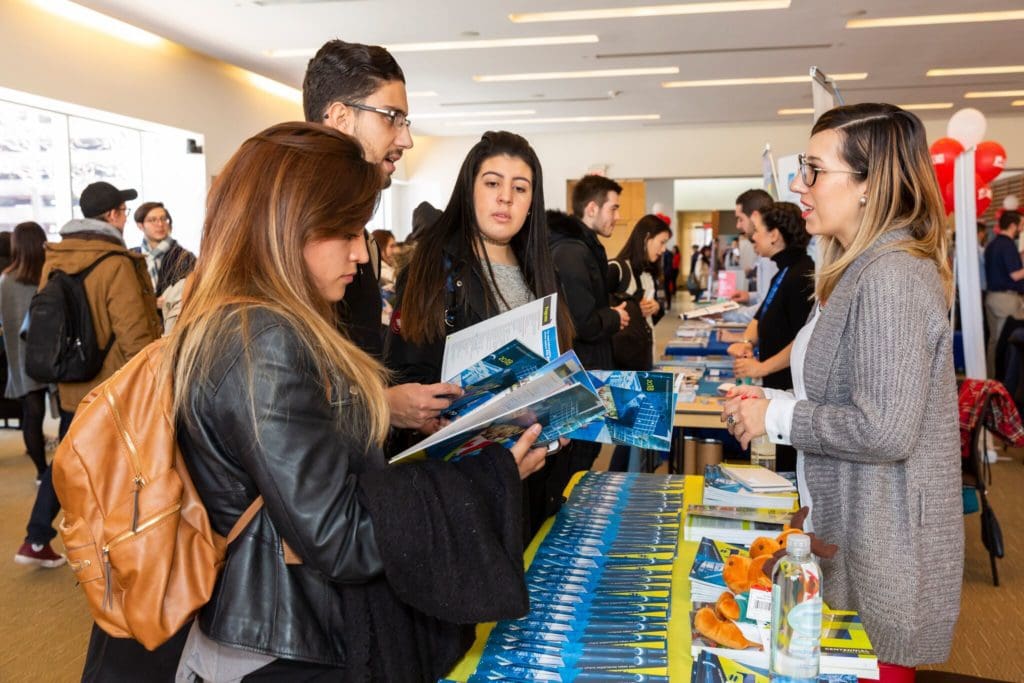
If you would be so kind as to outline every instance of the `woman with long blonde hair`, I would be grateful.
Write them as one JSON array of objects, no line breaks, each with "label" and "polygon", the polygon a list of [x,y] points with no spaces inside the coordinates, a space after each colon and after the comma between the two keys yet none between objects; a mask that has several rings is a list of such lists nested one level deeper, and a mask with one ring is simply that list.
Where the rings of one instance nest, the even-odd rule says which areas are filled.
[{"label": "woman with long blonde hair", "polygon": [[[228,548],[226,562],[211,599],[191,627],[178,674],[209,680],[438,680],[472,643],[473,622],[524,615],[527,605],[522,574],[520,529],[500,527],[514,522],[520,506],[520,481],[543,463],[545,448],[530,449],[539,429],[534,427],[509,451],[498,448],[458,463],[426,462],[388,468],[380,446],[389,427],[383,367],[336,330],[334,307],[367,254],[362,232],[375,207],[381,184],[378,167],[366,162],[356,140],[319,124],[286,122],[247,139],[219,175],[210,192],[199,261],[178,322],[168,338],[165,355],[171,373],[179,446],[215,531],[225,535],[258,495],[264,504]],[[161,680],[161,674],[114,665],[97,680]],[[486,584],[491,569],[500,577],[484,597],[462,571]],[[476,562],[492,555],[498,558],[482,568]]]},{"label": "woman with long blonde hair", "polygon": [[818,236],[823,259],[816,280],[816,307],[808,324],[798,333],[790,353],[794,392],[745,388],[735,391],[723,410],[723,418],[744,446],[754,437],[767,433],[772,442],[796,446],[801,503],[809,506],[812,531],[840,547],[834,558],[823,561],[823,598],[834,609],[858,610],[882,665],[882,680],[913,680],[906,668],[946,661],[958,613],[963,566],[963,529],[960,486],[960,453],[956,388],[952,362],[952,335],[948,318],[952,287],[944,214],[922,124],[915,115],[887,103],[842,106],[825,113],[816,123],[792,189],[800,194],[808,232]]}]

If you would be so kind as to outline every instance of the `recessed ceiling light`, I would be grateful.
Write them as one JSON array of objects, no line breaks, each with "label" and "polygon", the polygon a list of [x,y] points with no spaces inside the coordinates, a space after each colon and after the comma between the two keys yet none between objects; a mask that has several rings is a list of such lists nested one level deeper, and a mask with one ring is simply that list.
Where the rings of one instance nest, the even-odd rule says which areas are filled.
[{"label": "recessed ceiling light", "polygon": [[508,18],[514,23],[521,23],[633,18],[719,13],[730,12],[787,9],[790,5],[790,0],[740,0],[724,2],[699,2],[693,3],[595,9],[524,13],[511,13]]},{"label": "recessed ceiling light", "polygon": [[529,116],[535,114],[537,110],[529,109],[521,110],[505,110],[483,111],[467,112],[463,111],[443,112],[417,113],[412,117],[417,121],[435,119],[458,118],[481,117],[504,116]]},{"label": "recessed ceiling light", "polygon": [[940,110],[953,109],[954,103],[950,102],[938,102],[936,103],[925,103],[903,104],[895,105],[903,109],[909,111],[932,110]]},{"label": "recessed ceiling light", "polygon": [[434,97],[438,96],[438,93],[435,91],[411,91],[407,93],[407,97],[411,98]]},{"label": "recessed ceiling light", "polygon": [[49,12],[123,40],[145,46],[154,46],[160,44],[163,40],[160,36],[96,11],[66,0],[33,0],[35,5]]},{"label": "recessed ceiling light", "polygon": [[1019,97],[1024,96],[1024,90],[1005,90],[1001,91],[973,91],[965,93],[964,98],[969,99],[993,98],[1012,97]]},{"label": "recessed ceiling light", "polygon": [[479,75],[473,76],[473,80],[479,82],[500,82],[591,78],[654,75],[670,75],[679,73],[679,67],[657,67],[655,68],[631,68],[579,71],[545,72],[513,74]]},{"label": "recessed ceiling light", "polygon": [[[517,47],[532,47],[598,43],[600,38],[594,34],[534,37],[499,39],[442,41],[392,44],[384,46],[392,53],[440,51],[451,51],[473,49],[487,49]],[[308,58],[316,54],[317,48],[285,48],[264,51],[265,55],[276,58]]]},{"label": "recessed ceiling light", "polygon": [[951,14],[943,14],[912,16],[888,17],[872,19],[853,19],[847,22],[846,29],[896,27],[950,24],[1011,21],[1024,19],[1024,10],[1010,10],[1008,11],[997,11]]},{"label": "recessed ceiling light", "polygon": [[[784,84],[809,82],[812,78],[808,75],[793,76],[761,77],[679,81],[669,81],[661,83],[663,88],[715,87],[720,86]],[[829,74],[830,79],[836,81],[863,80],[868,77],[868,73],[847,73],[845,74]]]},{"label": "recessed ceiling light", "polygon": [[1024,99],[1020,100],[1016,100],[1011,103],[1011,106],[1018,107],[1024,107]]},{"label": "recessed ceiling light", "polygon": [[384,46],[393,53],[478,49],[549,46],[598,43],[600,38],[592,33],[582,35],[572,35],[518,38],[448,41],[426,42],[395,44]]},{"label": "recessed ceiling light", "polygon": [[964,68],[943,68],[931,69],[926,72],[926,76],[931,77],[937,77],[969,75],[992,75],[1003,74],[1024,73],[1024,65],[1015,65],[1011,66],[980,67]]},{"label": "recessed ceiling light", "polygon": [[777,112],[778,115],[786,116],[791,115],[806,115],[815,113],[813,108],[788,108],[786,109],[779,109]]},{"label": "recessed ceiling light", "polygon": [[501,125],[541,124],[546,123],[573,123],[596,122],[629,121],[637,121],[656,120],[660,119],[660,114],[648,114],[644,115],[623,115],[589,116],[557,117],[525,119],[491,120],[469,121],[460,121],[448,123],[447,126],[472,126],[500,124]]}]

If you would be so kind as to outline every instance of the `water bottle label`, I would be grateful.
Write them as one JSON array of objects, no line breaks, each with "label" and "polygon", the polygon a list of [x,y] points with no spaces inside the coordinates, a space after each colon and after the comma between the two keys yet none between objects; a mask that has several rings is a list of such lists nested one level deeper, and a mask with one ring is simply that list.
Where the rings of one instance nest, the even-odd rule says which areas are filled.
[{"label": "water bottle label", "polygon": [[816,640],[821,638],[822,602],[820,598],[813,598],[791,607],[787,617],[787,622],[794,632],[794,636],[798,635],[812,638]]}]

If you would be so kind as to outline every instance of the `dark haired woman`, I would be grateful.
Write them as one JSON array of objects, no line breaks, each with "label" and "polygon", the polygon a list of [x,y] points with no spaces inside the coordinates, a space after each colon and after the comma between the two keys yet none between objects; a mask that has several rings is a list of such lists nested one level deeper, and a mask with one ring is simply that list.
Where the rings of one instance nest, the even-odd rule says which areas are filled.
[{"label": "dark haired woman", "polygon": [[37,470],[38,480],[47,468],[43,431],[46,385],[31,378],[25,372],[25,348],[19,334],[32,298],[38,289],[45,255],[46,233],[36,222],[25,222],[16,226],[11,236],[13,262],[0,274],[0,325],[4,330],[3,341],[8,367],[5,397],[19,400],[22,408],[21,428],[27,452]]},{"label": "dark haired woman", "polygon": [[[397,302],[385,350],[386,365],[398,375],[398,381],[429,384],[451,378],[440,378],[445,336],[558,290],[549,248],[540,161],[527,141],[517,134],[501,131],[485,133],[464,159],[447,207],[439,218],[421,232],[409,264],[399,276]],[[543,471],[527,482],[528,528],[533,531],[558,508],[568,473],[554,474],[552,468],[563,465],[565,458],[551,458]],[[561,349],[568,349],[573,335],[566,304],[558,305],[558,331]]]},{"label": "dark haired woman", "polygon": [[743,386],[727,401],[722,417],[741,444],[765,433],[774,443],[789,443],[799,449],[798,476],[802,503],[811,509],[805,528],[840,546],[837,555],[823,563],[823,599],[835,610],[858,610],[880,661],[881,681],[913,681],[911,667],[947,661],[959,612],[964,556],[958,417],[949,311],[953,291],[945,216],[922,122],[913,114],[892,105],[867,103],[834,108],[817,119],[791,189],[800,194],[808,232],[819,237],[821,259],[816,279],[817,306],[813,317],[797,336],[791,353],[794,393]]},{"label": "dark haired woman", "polygon": [[[613,354],[617,370],[651,370],[654,359],[654,326],[664,314],[662,306],[656,299],[656,285],[662,273],[662,257],[671,234],[670,226],[657,216],[649,214],[640,218],[617,256],[609,262],[608,287],[615,306],[625,300],[630,323],[612,338]],[[619,445],[615,449],[609,465],[609,471],[638,470],[640,448]]]},{"label": "dark haired woman", "polygon": [[[763,378],[763,385],[770,388],[789,389],[793,386],[789,368],[789,347],[798,332],[806,322],[812,307],[814,263],[805,251],[809,238],[799,207],[791,203],[777,203],[763,214],[755,213],[752,240],[757,255],[773,259],[779,270],[771,281],[766,295],[752,321],[746,329],[744,341],[731,344],[728,352],[737,358],[735,365],[736,377]],[[752,358],[755,345],[758,351],[757,359]]]}]

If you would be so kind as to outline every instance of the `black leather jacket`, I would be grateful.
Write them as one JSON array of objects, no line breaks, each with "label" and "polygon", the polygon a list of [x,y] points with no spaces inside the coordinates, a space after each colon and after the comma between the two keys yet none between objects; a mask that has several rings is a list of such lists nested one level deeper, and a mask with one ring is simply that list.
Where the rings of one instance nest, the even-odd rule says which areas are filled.
[{"label": "black leather jacket", "polygon": [[[191,390],[186,404],[187,419],[178,419],[178,439],[186,463],[216,531],[226,535],[240,515],[261,492],[266,505],[228,549],[227,561],[212,598],[199,615],[201,630],[217,641],[284,658],[341,666],[346,662],[344,610],[342,585],[368,581],[382,573],[382,562],[369,517],[357,497],[356,479],[362,472],[385,468],[384,455],[363,436],[346,432],[337,415],[351,406],[357,395],[343,390],[326,401],[326,392],[295,332],[281,317],[265,309],[249,308],[247,333],[242,333],[241,314],[236,311],[219,355]],[[281,548],[282,536],[303,560],[303,565],[286,566]],[[253,386],[251,403],[247,386],[251,375]]]}]

